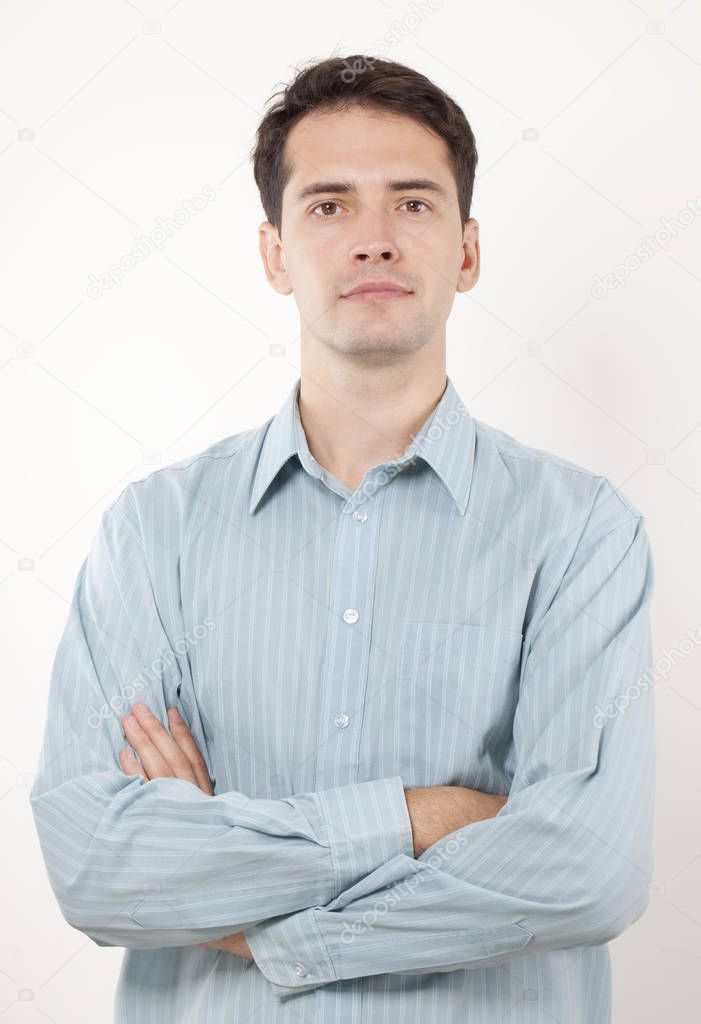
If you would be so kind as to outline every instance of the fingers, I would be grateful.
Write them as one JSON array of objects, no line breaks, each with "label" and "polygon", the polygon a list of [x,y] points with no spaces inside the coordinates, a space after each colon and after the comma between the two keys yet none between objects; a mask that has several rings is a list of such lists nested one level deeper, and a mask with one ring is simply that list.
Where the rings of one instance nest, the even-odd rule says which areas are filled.
[{"label": "fingers", "polygon": [[120,753],[120,764],[128,775],[140,774],[147,779],[162,777],[177,777],[191,782],[208,795],[213,795],[213,788],[206,764],[198,749],[186,724],[175,707],[168,710],[169,733],[146,705],[139,703],[134,705],[132,715],[125,716],[122,722],[126,737],[137,752],[146,775],[128,759],[127,752]]},{"label": "fingers", "polygon": [[243,934],[240,932],[224,937],[197,944],[210,948],[223,950],[233,955],[249,959],[254,959]]},{"label": "fingers", "polygon": [[127,740],[138,754],[145,772],[149,779],[164,777],[174,777],[184,779],[198,785],[197,779],[187,756],[170,734],[146,705],[139,703],[133,706],[133,714],[125,716],[121,721]]},{"label": "fingers", "polygon": [[148,781],[145,776],[136,756],[132,748],[130,747],[119,752],[119,757],[120,765],[125,774],[133,776],[138,775]]},{"label": "fingers", "polygon": [[208,795],[213,795],[213,789],[206,764],[186,724],[175,707],[168,708],[168,718],[172,735],[176,742],[185,754],[195,775],[199,787]]}]

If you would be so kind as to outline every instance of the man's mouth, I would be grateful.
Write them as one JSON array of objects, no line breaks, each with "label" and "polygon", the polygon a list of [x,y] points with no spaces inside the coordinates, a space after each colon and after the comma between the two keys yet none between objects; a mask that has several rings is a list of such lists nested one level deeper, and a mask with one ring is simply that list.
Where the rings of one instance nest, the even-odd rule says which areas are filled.
[{"label": "man's mouth", "polygon": [[413,293],[410,290],[393,281],[385,280],[377,280],[375,281],[367,281],[358,285],[342,297],[353,301],[382,300],[404,298]]},{"label": "man's mouth", "polygon": [[351,301],[357,301],[380,300],[406,298],[414,293],[402,291],[397,289],[384,289],[382,290],[364,290],[350,294],[344,297]]}]

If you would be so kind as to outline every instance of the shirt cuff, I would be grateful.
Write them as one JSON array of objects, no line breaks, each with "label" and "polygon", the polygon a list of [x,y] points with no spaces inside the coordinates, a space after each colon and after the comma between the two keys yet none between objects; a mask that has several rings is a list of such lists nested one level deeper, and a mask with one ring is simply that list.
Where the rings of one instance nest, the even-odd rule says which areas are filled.
[{"label": "shirt cuff", "polygon": [[357,783],[318,792],[321,812],[325,819],[336,880],[336,896],[385,863],[399,854],[414,858],[412,827],[401,776],[394,777]]},{"label": "shirt cuff", "polygon": [[[334,898],[398,855],[414,858],[412,829],[402,778],[395,777],[352,784],[318,792],[319,806],[325,819],[336,881]],[[270,983],[274,994],[278,999],[338,980],[315,918],[316,908],[311,908],[258,924],[243,932],[257,966]]]},{"label": "shirt cuff", "polygon": [[315,919],[316,908],[309,909],[256,925],[244,931],[244,936],[257,966],[269,982],[273,995],[279,1000],[338,980]]}]

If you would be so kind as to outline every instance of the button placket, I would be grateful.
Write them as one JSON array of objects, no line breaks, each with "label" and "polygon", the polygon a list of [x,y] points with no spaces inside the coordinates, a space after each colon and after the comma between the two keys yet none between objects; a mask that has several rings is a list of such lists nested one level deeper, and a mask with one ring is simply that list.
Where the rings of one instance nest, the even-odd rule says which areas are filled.
[{"label": "button placket", "polygon": [[320,741],[316,764],[316,783],[318,789],[344,785],[357,781],[358,767],[359,731],[362,725],[362,714],[356,714],[355,709],[361,712],[367,687],[380,522],[384,488],[378,488],[370,498],[371,511],[356,507],[345,512],[341,506],[336,530],[329,596],[329,626],[324,659],[321,669],[323,686],[320,713]]}]

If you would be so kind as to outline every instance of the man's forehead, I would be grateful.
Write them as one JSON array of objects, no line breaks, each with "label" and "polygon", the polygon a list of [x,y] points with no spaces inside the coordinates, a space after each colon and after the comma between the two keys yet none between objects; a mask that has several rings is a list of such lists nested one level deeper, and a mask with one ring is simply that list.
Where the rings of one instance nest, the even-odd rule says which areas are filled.
[{"label": "man's forehead", "polygon": [[[354,121],[343,121],[344,116],[357,112],[344,110],[339,112],[315,111],[305,116],[290,129],[284,145],[285,162],[290,166],[296,185],[304,175],[305,185],[312,177],[345,178],[355,166],[359,178],[361,167],[368,186],[376,184],[371,178],[373,173],[379,179],[386,176],[436,177],[440,168],[450,169],[450,154],[446,141],[427,126],[406,115],[391,112],[359,111],[358,116],[371,118],[361,125]],[[373,172],[371,162],[373,151],[382,162],[382,167]],[[402,166],[408,160],[412,167]]]},{"label": "man's forehead", "polygon": [[438,154],[432,159],[419,158],[413,154],[402,155],[395,153],[392,159],[379,159],[374,167],[371,154],[354,152],[347,157],[335,150],[329,151],[328,160],[316,153],[313,161],[307,158],[302,150],[292,150],[287,153],[290,171],[285,190],[294,202],[300,201],[310,196],[331,192],[335,193],[416,191],[422,190],[432,194],[437,199],[447,199],[452,195],[453,181],[451,165],[447,155]]},{"label": "man's forehead", "polygon": [[335,115],[318,120],[314,115],[308,115],[292,127],[285,142],[289,149],[347,159],[351,157],[375,152],[379,154],[413,154],[418,152],[437,155],[447,151],[447,145],[444,139],[426,126],[411,118],[404,117],[365,121],[342,121]]}]

